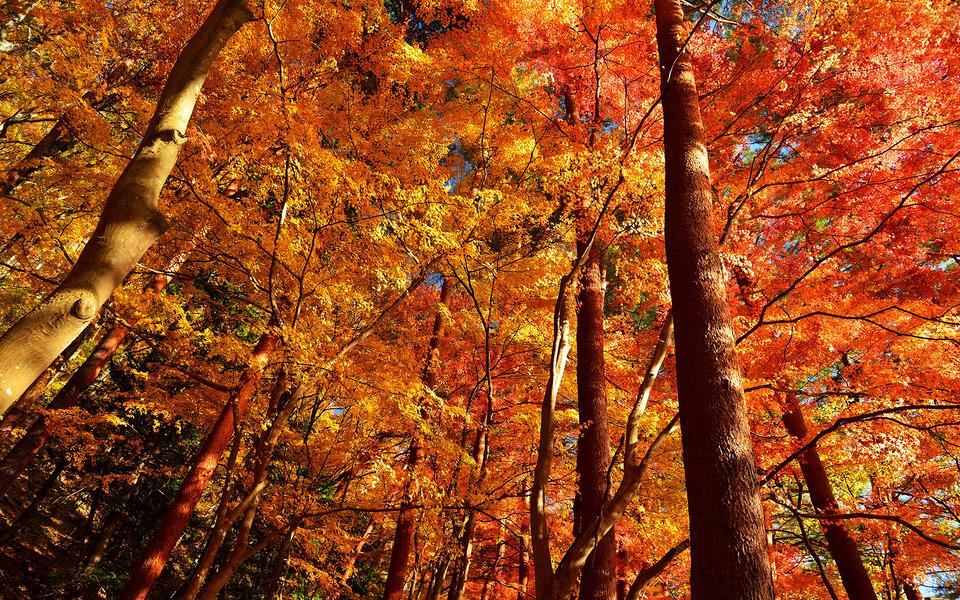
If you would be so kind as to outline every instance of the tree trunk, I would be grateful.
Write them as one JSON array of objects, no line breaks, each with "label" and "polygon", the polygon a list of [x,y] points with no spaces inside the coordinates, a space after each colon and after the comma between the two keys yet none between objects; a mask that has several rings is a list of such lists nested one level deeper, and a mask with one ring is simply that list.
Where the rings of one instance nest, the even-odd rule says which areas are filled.
[{"label": "tree trunk", "polygon": [[0,531],[0,546],[5,546],[18,536],[24,527],[34,516],[38,511],[40,506],[55,486],[66,464],[66,460],[60,459],[57,463],[53,472],[47,477],[39,491],[35,494],[33,499],[24,511],[17,516],[10,526]]},{"label": "tree trunk", "polygon": [[349,579],[352,575],[357,561],[362,552],[365,545],[374,528],[374,523],[372,519],[356,544],[340,579],[340,584],[346,586]]},{"label": "tree trunk", "polygon": [[[412,507],[412,486],[414,473],[421,459],[422,450],[419,432],[413,432],[407,460],[408,480],[405,486],[404,495],[398,515],[388,571],[384,591],[384,600],[401,600],[405,581],[408,572],[409,560],[416,528],[416,512]],[[435,316],[426,360],[421,379],[425,386],[433,391],[437,384],[437,368],[439,364],[439,345],[443,330],[443,314],[441,309]],[[441,305],[446,306],[449,297],[451,285],[446,279],[441,288],[439,301]]]},{"label": "tree trunk", "polygon": [[292,546],[295,535],[296,528],[292,527],[278,550],[273,570],[271,574],[269,583],[264,594],[264,600],[273,600],[278,597],[282,590],[282,580]]},{"label": "tree trunk", "polygon": [[[820,520],[820,524],[826,538],[830,553],[836,564],[844,588],[850,600],[877,600],[876,594],[855,542],[842,522],[837,520]],[[811,497],[811,501],[817,513],[823,515],[830,515],[840,511],[823,463],[815,446],[811,446],[799,456],[801,470]],[[802,442],[806,441],[808,436],[807,425],[800,406],[795,396],[791,395],[787,399],[787,410],[783,415],[783,422],[789,434]]]},{"label": "tree trunk", "polygon": [[[47,409],[57,409],[70,408],[77,405],[82,395],[96,380],[129,334],[129,329],[121,323],[116,323],[111,330],[102,337],[95,348],[48,405]],[[0,462],[0,490],[10,489],[11,485],[32,462],[50,439],[46,417],[40,416],[17,443]],[[165,272],[155,275],[147,289],[151,292],[158,294],[163,291],[172,279],[170,274],[178,271],[193,249],[192,243],[189,247],[177,253],[168,265]],[[22,402],[30,390],[17,403]]]},{"label": "tree trunk", "polygon": [[[58,357],[51,366],[46,369],[27,389],[20,398],[3,417],[0,423],[0,430],[7,432],[30,421],[39,409],[43,394],[49,386],[65,368],[80,348],[93,335],[99,318],[91,323]],[[0,485],[0,490],[9,489],[6,485]]]},{"label": "tree trunk", "polygon": [[242,375],[201,448],[183,484],[163,518],[140,560],[134,568],[120,596],[122,600],[144,600],[164,569],[172,551],[183,532],[196,505],[206,488],[223,453],[233,436],[237,425],[235,418],[242,421],[263,371],[280,338],[270,322],[268,331],[262,335],[252,354],[249,365]]},{"label": "tree trunk", "polygon": [[8,170],[0,183],[0,196],[9,196],[24,180],[41,167],[43,159],[53,154],[64,145],[64,139],[69,133],[66,117],[60,117],[55,124],[28,153],[27,155]]},{"label": "tree trunk", "polygon": [[[598,246],[594,244],[589,250],[589,257],[581,272],[581,287],[578,297],[577,328],[577,382],[580,431],[576,459],[580,500],[580,523],[589,523],[600,517],[601,511],[610,491],[608,477],[610,457],[604,358],[604,304],[605,284]],[[581,575],[579,600],[614,600],[616,596],[616,531],[612,528],[597,544],[587,560]],[[578,233],[578,252],[585,252],[589,233],[589,229]]]},{"label": "tree trunk", "polygon": [[746,405],[735,350],[734,334],[727,304],[724,278],[712,218],[712,195],[707,152],[690,53],[679,48],[686,35],[680,0],[655,0],[656,20],[664,120],[665,184],[665,244],[675,323],[677,384],[691,536],[691,596],[693,600],[769,600],[774,594]]},{"label": "tree trunk", "polygon": [[0,338],[0,415],[19,398],[24,391],[78,335],[167,227],[158,205],[161,190],[178,157],[180,149],[186,140],[185,133],[202,85],[215,59],[228,41],[253,16],[243,0],[219,0],[199,30],[188,42],[173,66],[139,147],[110,192],[96,228],[70,272],[56,290],[37,307],[19,320]]},{"label": "tree trunk", "polygon": [[626,594],[626,600],[639,600],[641,592],[653,579],[661,574],[678,555],[687,549],[690,545],[689,540],[684,540],[666,552],[664,556],[656,562],[644,568],[639,572]]},{"label": "tree trunk", "polygon": [[[184,595],[186,600],[215,598],[223,586],[227,584],[234,573],[243,563],[265,546],[263,541],[252,547],[248,543],[258,509],[261,495],[267,484],[267,470],[272,461],[275,447],[283,426],[292,412],[299,405],[304,386],[298,385],[293,391],[282,395],[286,397],[285,403],[275,405],[276,412],[268,429],[261,434],[255,445],[253,477],[251,487],[242,501],[232,512],[225,522],[228,529],[241,516],[243,517],[237,536],[223,566],[211,576],[209,581],[203,582],[216,554],[216,547],[210,555],[210,562],[201,566],[202,571],[196,579],[197,585],[206,583],[199,594]],[[278,378],[278,386],[285,385],[285,377]],[[280,396],[275,391],[273,397]]]}]

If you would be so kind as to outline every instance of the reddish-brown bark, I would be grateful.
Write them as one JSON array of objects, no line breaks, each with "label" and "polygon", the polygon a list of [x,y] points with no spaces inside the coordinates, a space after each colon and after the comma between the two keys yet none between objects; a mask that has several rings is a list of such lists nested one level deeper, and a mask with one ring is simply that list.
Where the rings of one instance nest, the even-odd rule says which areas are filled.
[{"label": "reddish-brown bark", "polygon": [[210,481],[222,454],[233,437],[237,423],[235,419],[243,420],[264,369],[279,340],[279,334],[271,327],[261,337],[253,351],[249,365],[242,375],[203,444],[184,482],[164,516],[142,556],[134,568],[120,596],[122,600],[144,600],[164,569],[196,505]]},{"label": "reddish-brown bark", "polygon": [[[845,590],[850,600],[877,600],[876,594],[855,542],[842,522],[838,520],[821,520],[820,524],[826,538],[830,553],[835,562]],[[816,446],[811,446],[800,455],[800,467],[816,512],[825,515],[839,512],[839,506],[834,495],[827,473]],[[788,399],[788,410],[783,415],[783,422],[789,434],[798,440],[806,441],[809,432],[800,406],[796,398],[791,395]]]},{"label": "reddish-brown bark", "polygon": [[[609,433],[605,379],[604,350],[604,304],[605,284],[598,246],[594,243],[589,250],[589,257],[581,272],[581,287],[578,297],[577,328],[577,382],[580,432],[577,449],[577,471],[579,476],[580,522],[585,523],[598,519],[609,492],[608,474],[610,463]],[[582,571],[579,598],[583,600],[611,600],[616,598],[616,532],[612,528],[598,543],[588,559]],[[578,252],[585,252],[589,233],[588,229],[578,237]]]},{"label": "reddish-brown bark", "polygon": [[[384,600],[400,600],[407,575],[414,536],[416,529],[416,512],[411,505],[411,485],[408,480],[398,516],[384,591]],[[429,343],[427,356],[421,378],[425,386],[431,390],[435,389],[437,382],[437,368],[439,360],[439,345],[443,330],[443,311],[438,311],[434,319],[432,333]],[[411,441],[407,459],[407,471],[411,479],[421,459],[422,442],[415,432]],[[445,306],[448,300],[451,286],[449,280],[445,280],[441,288],[439,302]]]},{"label": "reddish-brown bark", "polygon": [[712,195],[706,143],[691,58],[682,44],[687,36],[683,12],[679,0],[655,0],[656,20],[664,122],[665,180],[665,244],[674,315],[678,397],[690,525],[691,553],[691,595],[694,600],[773,600],[774,593],[745,400],[742,388],[717,241],[712,218]]}]

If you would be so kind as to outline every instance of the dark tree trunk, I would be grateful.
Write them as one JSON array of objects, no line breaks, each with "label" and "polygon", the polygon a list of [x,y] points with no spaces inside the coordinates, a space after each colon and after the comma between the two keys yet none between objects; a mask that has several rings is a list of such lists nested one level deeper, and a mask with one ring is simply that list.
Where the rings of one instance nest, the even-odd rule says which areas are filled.
[{"label": "dark tree trunk", "polygon": [[[604,306],[605,282],[597,244],[593,244],[582,270],[577,315],[577,381],[580,433],[578,441],[576,466],[579,477],[580,512],[578,521],[581,525],[598,519],[609,490],[608,472],[610,465],[610,455],[604,358]],[[612,529],[600,540],[582,569],[579,600],[614,600],[616,596],[616,531]],[[583,253],[589,238],[589,229],[581,228],[578,237],[578,252]]]},{"label": "dark tree trunk", "polygon": [[57,463],[53,472],[49,475],[28,506],[15,519],[10,526],[0,531],[0,546],[5,546],[18,536],[26,524],[30,522],[39,510],[40,506],[55,486],[66,464],[66,460],[60,459]]},{"label": "dark tree trunk", "polygon": [[[422,448],[419,433],[413,432],[407,459],[408,480],[398,516],[384,591],[384,600],[401,600],[405,581],[409,570],[409,560],[413,544],[417,516],[411,502],[412,480],[415,471],[421,460]],[[434,391],[437,384],[437,369],[439,361],[439,345],[443,330],[443,313],[439,310],[435,316],[427,356],[421,378],[425,386]],[[443,306],[447,303],[451,287],[449,280],[445,280],[441,288],[439,301]]]},{"label": "dark tree trunk", "polygon": [[746,405],[735,350],[735,341],[727,303],[724,278],[712,218],[712,194],[705,137],[699,109],[697,91],[690,54],[679,46],[687,36],[680,0],[655,0],[656,20],[664,120],[665,182],[665,244],[674,315],[677,382],[691,539],[691,596],[693,600],[773,600],[774,594]]},{"label": "dark tree trunk", "polygon": [[[836,564],[844,588],[850,600],[877,600],[876,594],[855,542],[841,520],[820,520],[821,527],[825,535],[830,553]],[[839,508],[826,471],[815,446],[810,446],[800,457],[800,467],[809,492],[813,506],[818,514],[825,515],[837,513]],[[788,410],[783,415],[783,422],[789,434],[800,441],[805,441],[808,436],[807,425],[800,406],[796,398],[792,395],[788,397]]]},{"label": "dark tree trunk", "polygon": [[235,417],[241,422],[245,416],[256,387],[273,351],[278,343],[279,337],[271,322],[270,328],[263,334],[254,350],[248,367],[244,372],[210,432],[207,436],[185,480],[155,532],[141,558],[136,564],[120,596],[122,600],[144,600],[164,569],[197,504],[211,479],[222,454],[233,437],[237,424]]}]

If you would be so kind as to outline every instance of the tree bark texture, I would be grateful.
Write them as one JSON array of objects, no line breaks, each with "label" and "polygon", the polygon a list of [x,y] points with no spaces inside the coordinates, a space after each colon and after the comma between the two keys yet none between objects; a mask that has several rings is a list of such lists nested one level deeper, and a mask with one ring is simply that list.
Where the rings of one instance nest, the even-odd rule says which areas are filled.
[{"label": "tree bark texture", "polygon": [[122,600],[144,600],[164,569],[197,504],[210,481],[222,454],[233,437],[238,422],[243,420],[262,374],[279,340],[279,334],[271,327],[261,337],[253,351],[249,365],[242,375],[203,444],[187,476],[133,571],[120,596]]},{"label": "tree bark texture", "polygon": [[679,0],[655,0],[656,20],[664,122],[665,180],[665,244],[675,323],[675,341],[678,398],[690,524],[691,556],[691,594],[693,600],[773,600],[774,594],[745,399],[742,387],[717,240],[712,221],[712,194],[706,145],[691,57],[682,46],[686,36],[683,12]]},{"label": "tree bark texture", "polygon": [[[835,562],[844,588],[850,600],[877,600],[877,596],[854,540],[840,520],[820,520],[820,524],[827,541],[829,551]],[[829,515],[839,512],[839,506],[834,495],[827,473],[816,446],[810,446],[799,458],[801,470],[809,492],[812,504],[818,514]],[[807,440],[809,431],[799,403],[792,394],[788,399],[787,411],[783,415],[783,422],[789,434],[802,442]]]},{"label": "tree bark texture", "polygon": [[[594,244],[589,251],[589,257],[581,272],[581,286],[578,296],[577,329],[577,358],[576,365],[580,432],[578,441],[576,463],[579,484],[581,523],[592,522],[600,517],[602,509],[610,491],[608,478],[610,455],[604,356],[604,304],[605,284],[598,246]],[[615,529],[611,528],[600,540],[587,560],[581,574],[579,600],[614,600],[616,596],[616,548]],[[578,252],[585,252],[587,241],[582,234],[578,238]]]},{"label": "tree bark texture", "polygon": [[[413,540],[416,529],[416,510],[412,508],[412,481],[415,471],[421,460],[422,442],[418,433],[414,432],[407,457],[408,482],[405,487],[404,495],[398,515],[384,592],[384,600],[400,600],[408,571],[410,554],[413,546]],[[437,384],[437,369],[439,365],[439,350],[440,340],[443,333],[443,310],[438,310],[433,323],[432,335],[429,342],[427,356],[421,378],[427,388],[434,390]],[[445,307],[448,301],[451,287],[449,280],[445,280],[441,288],[439,302]]]}]

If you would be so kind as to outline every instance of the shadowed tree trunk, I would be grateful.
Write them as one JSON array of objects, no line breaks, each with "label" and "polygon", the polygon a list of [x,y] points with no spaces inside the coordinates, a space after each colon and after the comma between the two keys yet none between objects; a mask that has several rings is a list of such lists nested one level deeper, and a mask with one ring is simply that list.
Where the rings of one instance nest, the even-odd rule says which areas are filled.
[{"label": "shadowed tree trunk", "polygon": [[166,228],[166,221],[158,206],[159,196],[186,140],[185,133],[203,83],[214,61],[229,40],[253,16],[244,0],[219,0],[203,24],[182,50],[170,73],[139,147],[110,192],[95,230],[69,273],[55,291],[40,304],[10,327],[0,339],[0,411],[1,415],[79,334],[95,316],[99,309]]},{"label": "shadowed tree trunk", "polygon": [[296,527],[291,527],[289,533],[285,536],[283,541],[278,550],[277,555],[267,588],[264,593],[264,600],[273,600],[279,597],[282,587],[283,574],[285,572],[296,531]]},{"label": "shadowed tree trunk", "polygon": [[691,596],[693,600],[773,600],[774,594],[745,400],[735,350],[735,341],[727,303],[724,279],[712,218],[712,195],[707,151],[690,53],[680,47],[687,35],[680,0],[655,0],[656,21],[664,121],[665,183],[665,244],[674,315],[678,397],[690,525],[691,557]]},{"label": "shadowed tree trunk", "polygon": [[[407,460],[408,479],[398,515],[384,592],[384,600],[400,600],[407,575],[414,534],[416,529],[416,511],[411,507],[412,501],[411,497],[414,473],[421,459],[422,448],[419,433],[413,432]],[[443,311],[439,309],[434,319],[432,333],[429,343],[427,356],[421,379],[425,386],[433,392],[437,384],[437,369],[439,365],[439,349],[440,339],[443,333]],[[447,278],[441,288],[439,302],[445,307],[448,301],[451,285]]]},{"label": "shadowed tree trunk", "polygon": [[[607,476],[610,465],[610,456],[604,357],[604,304],[605,284],[598,246],[594,243],[589,250],[589,257],[581,272],[581,287],[578,297],[577,328],[577,382],[580,431],[576,459],[580,500],[580,524],[587,523],[600,518],[601,511],[610,491]],[[615,529],[611,528],[600,540],[587,560],[581,575],[579,600],[614,600],[616,596],[616,548]],[[578,251],[582,253],[587,250],[588,230],[578,233]]]},{"label": "shadowed tree trunk", "polygon": [[0,546],[6,545],[19,535],[23,528],[34,516],[39,510],[40,506],[55,486],[59,479],[66,464],[66,459],[59,459],[53,471],[47,478],[30,503],[24,511],[19,514],[11,524],[0,532]]},{"label": "shadowed tree trunk", "polygon": [[[876,594],[855,542],[841,520],[820,520],[820,524],[826,538],[830,553],[835,562],[844,588],[850,600],[877,600]],[[839,507],[833,492],[828,476],[815,444],[803,452],[799,458],[801,470],[811,497],[811,501],[817,513],[823,515],[839,513]],[[808,428],[797,398],[791,394],[787,399],[787,410],[783,415],[783,422],[789,434],[802,442],[808,438]]]},{"label": "shadowed tree trunk", "polygon": [[261,337],[253,351],[250,361],[205,440],[189,472],[141,557],[135,566],[120,596],[122,600],[144,600],[164,569],[174,548],[187,525],[196,505],[210,481],[221,456],[233,437],[236,428],[245,416],[250,402],[269,359],[279,341],[279,336],[272,320],[268,330]]}]

